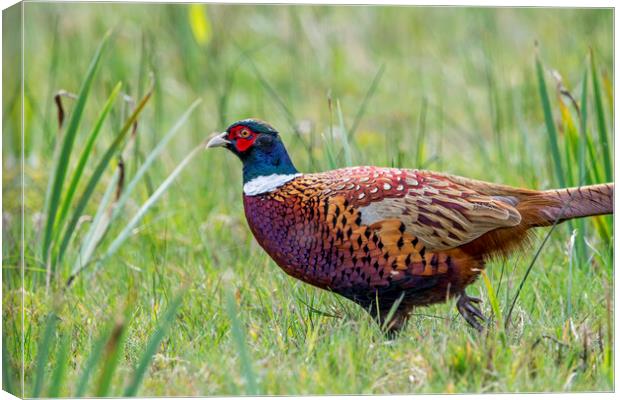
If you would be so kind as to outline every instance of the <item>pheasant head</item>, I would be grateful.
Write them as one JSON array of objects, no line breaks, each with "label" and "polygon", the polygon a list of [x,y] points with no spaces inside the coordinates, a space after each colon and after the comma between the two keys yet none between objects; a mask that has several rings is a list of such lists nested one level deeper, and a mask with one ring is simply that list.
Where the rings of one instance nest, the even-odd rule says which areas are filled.
[{"label": "pheasant head", "polygon": [[256,119],[246,119],[234,123],[227,128],[225,132],[218,134],[208,141],[206,148],[224,147],[236,155],[243,162],[243,181],[244,185],[259,178],[283,176],[294,176],[299,173],[293,164],[277,131],[267,123]]}]

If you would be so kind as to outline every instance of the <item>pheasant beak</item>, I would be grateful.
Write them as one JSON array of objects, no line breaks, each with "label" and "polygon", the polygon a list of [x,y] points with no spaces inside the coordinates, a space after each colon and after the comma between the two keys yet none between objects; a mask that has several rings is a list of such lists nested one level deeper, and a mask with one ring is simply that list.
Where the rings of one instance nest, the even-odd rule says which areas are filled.
[{"label": "pheasant beak", "polygon": [[231,143],[230,141],[225,138],[229,134],[226,132],[221,133],[217,134],[208,141],[205,148],[224,147]]}]

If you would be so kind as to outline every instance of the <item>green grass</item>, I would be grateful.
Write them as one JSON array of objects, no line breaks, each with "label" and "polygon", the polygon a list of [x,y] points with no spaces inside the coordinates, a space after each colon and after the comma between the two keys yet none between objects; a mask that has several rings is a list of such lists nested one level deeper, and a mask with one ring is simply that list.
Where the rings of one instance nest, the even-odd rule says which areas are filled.
[{"label": "green grass", "polygon": [[[453,302],[417,310],[402,335],[390,341],[363,310],[346,300],[285,276],[253,240],[243,216],[239,162],[224,151],[198,151],[205,138],[238,119],[256,115],[278,127],[299,170],[318,171],[350,164],[429,168],[490,181],[540,189],[608,181],[613,170],[612,17],[611,10],[375,7],[280,7],[25,3],[25,99],[20,99],[18,86],[4,75],[3,187],[3,366],[3,387],[21,395],[21,364],[23,360],[27,396],[292,394],[580,391],[613,390],[613,223],[607,216],[556,226],[538,231],[531,248],[504,261],[492,262],[468,294],[483,298],[483,312],[492,318],[487,334],[478,335],[458,316]],[[24,142],[24,281],[20,272],[20,111],[23,103],[27,133]],[[53,95],[60,90],[78,94],[75,100],[64,96],[65,125],[59,130]],[[5,63],[20,59],[11,44],[5,48]]]}]

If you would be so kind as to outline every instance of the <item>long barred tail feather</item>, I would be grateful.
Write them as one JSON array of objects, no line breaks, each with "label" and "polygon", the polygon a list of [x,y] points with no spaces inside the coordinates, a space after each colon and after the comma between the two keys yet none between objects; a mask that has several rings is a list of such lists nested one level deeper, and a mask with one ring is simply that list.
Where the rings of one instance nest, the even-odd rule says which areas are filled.
[{"label": "long barred tail feather", "polygon": [[[533,204],[540,202],[544,205],[538,207],[538,211],[532,219],[530,226],[546,226],[551,225],[557,221],[560,222],[571,219],[592,216],[609,214],[613,213],[613,206],[614,184],[610,183],[564,189],[543,191],[537,196],[523,202],[522,207],[526,209]],[[540,200],[535,198],[540,196]]]},{"label": "long barred tail feather", "polygon": [[613,213],[613,201],[614,183],[555,190],[539,191],[511,188],[503,186],[495,194],[516,198],[516,208],[521,216],[521,223],[513,227],[494,229],[462,247],[465,252],[488,259],[498,256],[505,257],[515,250],[527,246],[531,239],[530,228],[548,226],[571,219],[590,216],[609,214]]}]

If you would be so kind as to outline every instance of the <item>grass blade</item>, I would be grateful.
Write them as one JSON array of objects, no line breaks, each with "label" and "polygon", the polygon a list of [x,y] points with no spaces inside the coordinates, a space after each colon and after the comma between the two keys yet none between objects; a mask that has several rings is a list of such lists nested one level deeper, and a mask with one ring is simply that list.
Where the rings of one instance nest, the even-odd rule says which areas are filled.
[{"label": "grass blade", "polygon": [[334,169],[338,167],[337,158],[334,153],[334,136],[333,127],[334,129],[333,120],[333,102],[331,97],[331,93],[328,93],[327,102],[328,100],[329,120],[329,130],[328,134],[322,133],[321,136],[325,143],[324,147],[326,151],[327,160],[329,169]]},{"label": "grass blade", "polygon": [[427,103],[426,98],[423,98],[418,122],[418,129],[416,141],[415,166],[418,168],[422,168],[426,155],[426,119]]},{"label": "grass blade", "polygon": [[308,155],[311,167],[314,167],[315,161],[312,149],[312,144],[304,139],[304,138],[300,131],[295,118],[292,112],[276,91],[262,75],[251,57],[244,53],[243,55],[248,61],[255,75],[265,89],[276,102],[284,113],[285,117],[297,139],[302,143]]},{"label": "grass blade", "polygon": [[95,55],[92,60],[81,88],[66,132],[64,136],[58,163],[55,168],[54,181],[50,195],[49,205],[43,243],[42,253],[43,259],[47,261],[57,211],[59,204],[62,187],[64,182],[69,162],[71,152],[81,120],[82,115],[92,84],[96,71],[97,71],[101,56],[110,33],[107,33],[96,51]]},{"label": "grass blade", "polygon": [[505,329],[507,328],[511,320],[511,316],[521,291],[536,261],[540,255],[544,247],[549,239],[551,235],[555,230],[569,203],[565,203],[560,211],[558,216],[549,230],[545,236],[542,242],[535,253],[520,283],[513,299],[509,308],[504,324]]},{"label": "grass blade", "polygon": [[501,321],[502,319],[501,308],[500,310],[499,302],[497,298],[496,293],[486,271],[482,270],[481,273],[485,286],[487,290],[487,293],[491,307],[495,316],[496,321]]},{"label": "grass blade", "polygon": [[107,258],[114,254],[123,243],[130,235],[132,231],[152,205],[162,196],[180,173],[200,150],[203,150],[204,145],[202,143],[189,153],[165,180],[152,195],[142,206],[130,221],[112,243],[103,257],[103,259]]},{"label": "grass blade", "polygon": [[106,340],[110,333],[110,329],[106,328],[96,341],[93,346],[90,354],[88,358],[85,363],[83,371],[78,381],[75,394],[76,398],[83,397],[86,390],[86,385],[97,363],[103,354],[103,350]]},{"label": "grass blade", "polygon": [[81,155],[67,190],[67,194],[65,195],[59,215],[57,219],[57,226],[62,227],[72,200],[87,162],[90,156],[96,140],[103,124],[121,88],[122,84],[120,81],[115,87],[106,102],[95,124],[88,137],[87,142]]},{"label": "grass blade", "polygon": [[126,121],[123,127],[98,164],[75,208],[72,218],[66,228],[63,237],[59,250],[55,258],[55,262],[59,262],[63,257],[70,240],[75,230],[76,225],[102,176],[110,161],[115,154],[141,112],[152,95],[152,86],[151,89],[142,99],[130,117]]},{"label": "grass blade", "polygon": [[580,186],[585,184],[585,160],[586,156],[585,149],[586,151],[587,123],[587,114],[588,74],[587,67],[586,66],[582,81],[580,114],[579,139],[578,162],[579,170],[578,183]]},{"label": "grass blade", "polygon": [[3,390],[9,393],[14,394],[13,387],[13,375],[11,369],[7,347],[7,343],[6,338],[3,331],[2,338],[2,390]]},{"label": "grass blade", "polygon": [[[71,272],[71,276],[74,276],[75,272],[84,265],[88,264],[94,251],[105,233],[110,223],[109,207],[112,197],[112,195],[117,187],[120,176],[118,169],[110,183],[104,194],[89,230],[83,239],[82,244],[73,268]],[[72,283],[68,280],[68,284]]]},{"label": "grass blade", "polygon": [[578,180],[575,177],[572,166],[577,157],[577,149],[579,136],[569,108],[565,101],[570,101],[573,106],[578,109],[577,105],[569,91],[564,86],[558,73],[556,71],[557,89],[557,98],[561,120],[563,127],[563,133],[565,169],[564,177],[565,177],[567,186],[574,186]]},{"label": "grass blade", "polygon": [[377,72],[374,77],[355,117],[351,127],[348,131],[348,140],[350,141],[352,136],[354,135],[365,112],[369,101],[372,97],[376,91],[379,83],[382,77],[385,70],[385,64],[382,64]]},{"label": "grass blade", "polygon": [[[366,111],[369,102],[375,93],[385,70],[385,64],[382,64],[375,75],[355,116],[352,124],[350,129],[345,129],[346,133],[347,131],[346,143],[354,142],[354,135],[357,130],[362,119]],[[340,155],[339,152],[337,159]]]},{"label": "grass blade", "polygon": [[55,331],[57,319],[56,315],[53,313],[48,314],[48,315],[43,335],[37,349],[38,349],[36,363],[35,380],[31,397],[35,398],[39,397],[43,386],[45,369],[48,359],[48,353],[51,346]]},{"label": "grass blade", "polygon": [[336,108],[338,117],[339,125],[339,132],[342,143],[344,153],[345,161],[345,166],[352,166],[351,146],[349,142],[349,135],[347,132],[344,122],[344,120],[340,104],[340,103],[337,99],[336,104]]},{"label": "grass blade", "polygon": [[90,230],[86,236],[78,259],[75,260],[74,266],[71,272],[73,278],[78,271],[88,264],[95,249],[99,243],[110,223],[116,219],[120,213],[133,190],[152,164],[168,143],[176,134],[180,128],[187,120],[196,107],[201,103],[200,99],[195,101],[173,126],[164,137],[149,154],[125,189],[120,197],[116,202],[112,212],[107,219],[102,219],[106,215],[105,211],[111,197],[112,189],[116,184],[116,177],[110,185],[98,210]]},{"label": "grass blade", "polygon": [[[577,181],[577,186],[582,186],[586,184],[586,171],[585,167],[586,159],[586,153],[588,105],[588,70],[586,65],[583,75],[581,93],[581,106],[578,111],[579,113],[579,131],[577,155],[578,172]],[[576,249],[577,260],[580,265],[586,265],[588,253],[585,238],[587,234],[586,229],[586,225],[582,218],[574,222],[577,230]]]},{"label": "grass blade", "polygon": [[557,131],[554,122],[549,98],[544,77],[543,67],[537,55],[536,60],[536,70],[540,96],[543,108],[548,137],[555,168],[556,176],[561,187],[565,187],[566,185],[563,172],[561,158],[557,139],[558,137]]},{"label": "grass blade", "polygon": [[334,154],[333,147],[333,140],[331,140],[324,135],[322,135],[322,139],[324,140],[325,144],[324,149],[325,147],[326,153],[327,161],[329,168],[330,169],[334,169],[338,167],[338,163]]},{"label": "grass blade", "polygon": [[230,319],[231,319],[231,331],[234,343],[240,358],[241,370],[244,376],[246,387],[246,395],[258,395],[259,392],[252,366],[247,345],[242,327],[238,317],[238,312],[233,294],[229,291],[226,291],[226,309]]},{"label": "grass blade", "polygon": [[585,139],[586,141],[586,147],[588,151],[588,156],[590,160],[589,168],[586,170],[589,176],[589,183],[599,183],[602,179],[601,174],[597,160],[599,160],[596,153],[592,139],[587,135]]},{"label": "grass blade", "polygon": [[55,362],[56,365],[53,373],[51,377],[50,388],[47,397],[50,398],[55,398],[59,397],[61,388],[64,381],[66,368],[68,363],[67,357],[68,357],[70,345],[70,340],[68,336],[63,336],[61,340],[60,346],[58,350],[57,355]]},{"label": "grass blade", "polygon": [[592,50],[590,55],[591,67],[592,83],[595,103],[595,108],[597,119],[597,123],[599,134],[599,138],[602,149],[606,181],[609,182],[612,180],[612,170],[609,143],[604,109],[596,64]]},{"label": "grass blade", "polygon": [[[385,332],[386,332],[389,326],[392,322],[392,319],[396,312],[405,295],[405,292],[402,292],[398,299],[394,302],[390,308],[390,309],[381,326],[381,330]],[[380,311],[381,310],[377,309],[377,315],[380,315]],[[379,305],[378,297],[376,303],[378,307]]]},{"label": "grass blade", "polygon": [[182,296],[180,293],[170,304],[164,314],[158,327],[151,337],[145,349],[135,370],[134,375],[123,395],[125,397],[131,397],[135,396],[150,363],[159,346],[160,343],[166,334],[176,315],[178,309],[181,303]]},{"label": "grass blade", "polygon": [[116,324],[112,332],[105,345],[103,353],[105,356],[100,376],[95,394],[96,397],[106,397],[108,393],[112,378],[119,362],[122,346],[124,339],[126,328],[124,320],[120,320]]},{"label": "grass blade", "polygon": [[185,113],[184,113],[152,151],[149,154],[132,179],[128,184],[123,192],[116,205],[112,218],[112,221],[117,217],[136,185],[151,165],[178,131],[185,123],[196,107],[203,101],[199,99],[193,102]]},{"label": "grass blade", "polygon": [[569,260],[568,279],[567,285],[566,304],[566,309],[565,311],[566,315],[566,319],[570,319],[572,315],[572,291],[573,271],[574,257],[575,243],[577,239],[578,230],[573,230],[569,241],[568,252],[567,250]]}]

